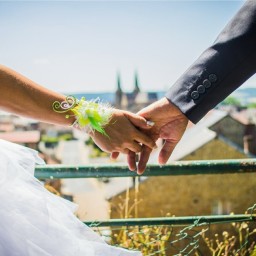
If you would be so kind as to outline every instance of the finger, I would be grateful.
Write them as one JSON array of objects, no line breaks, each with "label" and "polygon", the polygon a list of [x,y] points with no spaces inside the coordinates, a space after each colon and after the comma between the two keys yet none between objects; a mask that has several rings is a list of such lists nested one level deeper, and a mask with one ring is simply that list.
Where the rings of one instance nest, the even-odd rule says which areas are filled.
[{"label": "finger", "polygon": [[135,171],[137,167],[136,164],[136,153],[135,153],[131,151],[130,150],[127,156],[127,162],[128,166],[131,171]]},{"label": "finger", "polygon": [[116,160],[118,158],[119,154],[119,152],[112,152],[110,156],[110,157],[112,160]]},{"label": "finger", "polygon": [[149,137],[143,133],[139,131],[137,131],[135,136],[134,137],[135,140],[140,143],[147,146],[152,149],[156,149],[157,147],[156,142],[153,140],[154,139]]},{"label": "finger", "polygon": [[159,154],[158,160],[159,164],[163,165],[164,163],[165,165],[171,155],[174,149],[177,144],[178,143],[175,143],[171,141],[166,140]]},{"label": "finger", "polygon": [[136,142],[132,143],[129,143],[127,146],[127,148],[131,151],[135,152],[136,153],[140,153],[142,149],[142,146]]},{"label": "finger", "polygon": [[126,115],[126,116],[134,126],[135,126],[142,129],[149,129],[153,127],[154,126],[154,122],[149,120],[146,120],[144,117],[128,112],[124,114]]},{"label": "finger", "polygon": [[137,168],[137,172],[139,175],[143,174],[144,170],[145,172],[147,162],[148,162],[150,154],[152,151],[152,149],[148,147],[144,146],[143,145],[142,150],[140,156],[139,162]]},{"label": "finger", "polygon": [[[146,119],[138,115],[128,112],[125,113],[125,114],[132,124],[139,128],[145,129],[151,128],[154,124],[154,123],[150,121],[146,121]],[[137,132],[135,136],[135,140],[142,144],[146,145],[151,148],[153,149],[157,148],[155,141],[151,138],[145,135],[144,133],[140,132],[137,129]]]},{"label": "finger", "polygon": [[127,148],[120,150],[120,153],[126,154],[126,156],[129,152],[129,149]]}]

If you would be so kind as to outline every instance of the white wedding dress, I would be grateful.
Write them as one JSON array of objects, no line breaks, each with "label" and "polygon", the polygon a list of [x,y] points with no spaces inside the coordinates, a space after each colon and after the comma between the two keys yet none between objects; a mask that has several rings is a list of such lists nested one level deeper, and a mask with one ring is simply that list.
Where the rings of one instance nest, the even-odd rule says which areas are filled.
[{"label": "white wedding dress", "polygon": [[140,252],[127,250],[111,246],[104,242],[102,238],[74,216],[73,212],[76,208],[76,205],[51,193],[44,188],[41,182],[34,177],[34,170],[35,164],[45,164],[38,156],[36,151],[6,141],[0,140],[0,255],[3,256],[124,256],[128,255],[137,256],[143,255]]}]

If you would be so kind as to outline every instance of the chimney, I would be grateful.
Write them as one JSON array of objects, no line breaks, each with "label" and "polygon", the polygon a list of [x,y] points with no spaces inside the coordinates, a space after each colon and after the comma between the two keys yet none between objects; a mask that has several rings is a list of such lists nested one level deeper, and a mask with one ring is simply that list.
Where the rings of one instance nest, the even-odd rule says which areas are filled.
[{"label": "chimney", "polygon": [[247,126],[246,124],[245,133],[243,138],[244,146],[244,153],[246,154],[250,153],[252,154],[256,154],[256,128],[254,124],[248,124]]}]

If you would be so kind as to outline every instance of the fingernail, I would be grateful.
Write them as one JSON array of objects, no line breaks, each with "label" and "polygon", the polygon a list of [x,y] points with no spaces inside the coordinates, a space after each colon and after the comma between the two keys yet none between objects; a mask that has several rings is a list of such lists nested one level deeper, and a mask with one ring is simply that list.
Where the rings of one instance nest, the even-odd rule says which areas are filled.
[{"label": "fingernail", "polygon": [[146,121],[147,126],[153,127],[155,123],[152,121]]}]

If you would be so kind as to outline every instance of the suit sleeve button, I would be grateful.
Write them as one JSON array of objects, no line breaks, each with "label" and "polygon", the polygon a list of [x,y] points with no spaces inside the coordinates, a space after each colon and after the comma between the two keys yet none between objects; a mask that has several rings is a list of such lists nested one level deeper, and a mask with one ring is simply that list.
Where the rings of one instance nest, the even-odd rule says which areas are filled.
[{"label": "suit sleeve button", "polygon": [[197,91],[202,94],[205,92],[205,88],[204,85],[200,85],[197,87]]},{"label": "suit sleeve button", "polygon": [[209,77],[210,82],[216,82],[217,80],[217,76],[214,74],[210,74]]},{"label": "suit sleeve button", "polygon": [[191,98],[195,100],[199,98],[199,92],[197,91],[193,91],[191,94]]},{"label": "suit sleeve button", "polygon": [[207,79],[206,78],[203,82],[203,84],[205,88],[209,88],[211,86],[211,82]]}]

